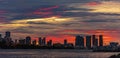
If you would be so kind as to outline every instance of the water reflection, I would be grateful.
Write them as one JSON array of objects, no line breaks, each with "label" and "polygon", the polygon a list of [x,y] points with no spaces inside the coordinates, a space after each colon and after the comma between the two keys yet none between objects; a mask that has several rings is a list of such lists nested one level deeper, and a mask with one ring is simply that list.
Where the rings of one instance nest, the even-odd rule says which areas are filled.
[{"label": "water reflection", "polygon": [[25,50],[26,49],[22,50],[17,49],[19,50],[0,50],[0,58],[107,58],[112,55],[114,54],[118,54],[118,52],[96,52],[86,51],[84,52],[80,50],[63,50],[65,49],[61,50],[46,50],[48,49],[42,50],[38,49],[38,50],[31,49]]}]

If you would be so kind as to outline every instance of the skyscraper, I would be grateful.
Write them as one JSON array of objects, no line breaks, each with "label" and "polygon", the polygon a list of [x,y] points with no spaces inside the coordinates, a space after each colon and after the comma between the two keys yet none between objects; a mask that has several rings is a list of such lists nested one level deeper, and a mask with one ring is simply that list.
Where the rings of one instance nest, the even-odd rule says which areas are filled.
[{"label": "skyscraper", "polygon": [[0,34],[0,38],[2,38],[2,34]]},{"label": "skyscraper", "polygon": [[64,42],[64,46],[68,45],[67,44],[67,40],[65,38]]},{"label": "skyscraper", "polygon": [[98,47],[98,39],[95,39],[95,47]]},{"label": "skyscraper", "polygon": [[11,33],[8,31],[6,31],[5,36],[6,37],[10,37]]},{"label": "skyscraper", "polygon": [[91,47],[91,36],[86,36],[86,48],[90,49]]},{"label": "skyscraper", "polygon": [[1,33],[0,36],[0,41],[1,43],[3,39]]},{"label": "skyscraper", "polygon": [[26,43],[27,45],[31,45],[31,38],[32,37],[28,36],[26,38]]},{"label": "skyscraper", "polygon": [[52,46],[52,40],[49,40],[47,43],[48,46]]},{"label": "skyscraper", "polygon": [[75,46],[77,46],[83,48],[84,48],[84,38],[83,37],[78,35],[79,36],[76,36],[75,42]]},{"label": "skyscraper", "polygon": [[39,45],[42,45],[42,38],[40,36],[38,41]]},{"label": "skyscraper", "polygon": [[103,35],[99,35],[99,46],[103,46]]},{"label": "skyscraper", "polygon": [[12,43],[11,34],[8,30],[7,32],[6,30],[4,40],[5,41],[7,45],[11,45]]},{"label": "skyscraper", "polygon": [[46,45],[46,37],[43,37],[42,41],[42,45]]},{"label": "skyscraper", "polygon": [[92,35],[92,43],[93,47],[97,47],[98,45],[98,38],[97,40],[96,35]]},{"label": "skyscraper", "polygon": [[96,35],[92,35],[92,46],[95,46],[95,43]]}]

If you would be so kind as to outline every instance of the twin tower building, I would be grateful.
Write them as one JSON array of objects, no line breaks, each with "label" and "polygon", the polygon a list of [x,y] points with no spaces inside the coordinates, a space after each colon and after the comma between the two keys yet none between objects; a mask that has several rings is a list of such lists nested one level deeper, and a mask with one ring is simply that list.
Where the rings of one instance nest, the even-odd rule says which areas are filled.
[{"label": "twin tower building", "polygon": [[88,48],[101,47],[103,46],[103,35],[90,35],[83,37],[85,36],[82,36],[78,35],[77,37],[76,35],[75,42],[75,46],[77,47],[84,48],[84,47]]}]

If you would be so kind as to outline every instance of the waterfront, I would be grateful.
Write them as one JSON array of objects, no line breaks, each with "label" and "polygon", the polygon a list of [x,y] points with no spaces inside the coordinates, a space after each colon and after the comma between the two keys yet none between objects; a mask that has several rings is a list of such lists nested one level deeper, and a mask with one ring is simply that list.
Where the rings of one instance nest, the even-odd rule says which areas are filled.
[{"label": "waterfront", "polygon": [[120,52],[97,52],[85,51],[81,50],[67,49],[50,49],[52,50],[48,49],[1,49],[0,52],[0,58],[107,58],[112,55],[117,54]]}]

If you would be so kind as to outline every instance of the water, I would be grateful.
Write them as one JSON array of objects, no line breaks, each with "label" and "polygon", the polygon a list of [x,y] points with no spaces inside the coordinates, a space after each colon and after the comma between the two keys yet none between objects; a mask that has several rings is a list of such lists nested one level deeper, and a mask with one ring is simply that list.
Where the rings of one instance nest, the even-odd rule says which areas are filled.
[{"label": "water", "polygon": [[19,50],[15,49],[11,50],[13,49],[1,49],[0,52],[0,58],[107,58],[112,55],[117,54],[119,53],[117,52],[93,52],[89,51],[75,50],[70,49],[64,50],[65,49],[60,50],[54,49],[48,50],[50,49],[17,49]]}]

